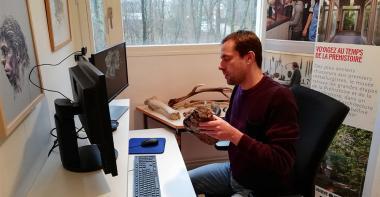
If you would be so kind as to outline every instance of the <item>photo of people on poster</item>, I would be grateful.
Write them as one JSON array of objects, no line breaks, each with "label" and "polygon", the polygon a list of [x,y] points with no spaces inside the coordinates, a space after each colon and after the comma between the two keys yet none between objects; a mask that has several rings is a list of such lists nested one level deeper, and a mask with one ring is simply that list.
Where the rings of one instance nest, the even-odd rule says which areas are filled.
[{"label": "photo of people on poster", "polygon": [[[337,1],[328,0],[324,0],[321,4],[318,32],[318,42],[341,43],[363,45],[373,45],[380,46],[380,1],[374,0],[365,1],[365,0],[347,1],[343,1],[337,5]],[[372,9],[372,7],[376,7],[376,9]]]},{"label": "photo of people on poster", "polygon": [[375,121],[378,115],[379,79],[378,72],[372,72],[377,69],[378,55],[378,47],[380,43],[380,1],[376,0],[337,1],[333,0],[321,0],[315,49],[311,88],[324,93],[347,104],[350,108],[350,112],[339,130],[322,162],[315,181],[316,187],[315,194],[322,197],[333,196],[368,196],[365,184],[371,181],[370,173],[374,169],[369,167],[372,163],[369,150],[376,138]]},{"label": "photo of people on poster", "polygon": [[319,11],[320,3],[319,5],[319,0],[267,0],[267,15],[266,38],[269,39],[279,39],[283,40],[304,41],[309,41],[314,42],[316,37],[317,28]]},{"label": "photo of people on poster", "polygon": [[297,54],[283,53],[276,51],[264,51],[263,56],[263,60],[262,69],[264,73],[271,78],[281,84],[289,87],[293,86],[297,86],[302,85],[300,86],[310,87],[311,83],[312,70],[313,60],[313,56],[308,54]]}]

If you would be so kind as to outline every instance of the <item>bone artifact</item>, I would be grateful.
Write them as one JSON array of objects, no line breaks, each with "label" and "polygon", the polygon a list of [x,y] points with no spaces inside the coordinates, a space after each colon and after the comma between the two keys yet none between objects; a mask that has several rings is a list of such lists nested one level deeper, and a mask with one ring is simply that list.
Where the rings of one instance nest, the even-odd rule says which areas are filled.
[{"label": "bone artifact", "polygon": [[144,104],[148,105],[148,107],[152,110],[157,112],[172,120],[176,120],[180,119],[180,112],[172,108],[157,98],[157,97],[154,96],[150,98],[145,100]]}]

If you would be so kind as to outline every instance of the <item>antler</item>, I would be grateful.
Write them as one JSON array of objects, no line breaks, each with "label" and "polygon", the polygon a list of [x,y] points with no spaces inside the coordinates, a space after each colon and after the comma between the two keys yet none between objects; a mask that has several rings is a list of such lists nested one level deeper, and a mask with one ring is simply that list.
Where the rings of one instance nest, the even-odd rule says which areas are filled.
[{"label": "antler", "polygon": [[232,89],[228,87],[207,88],[196,90],[200,87],[204,85],[205,84],[198,84],[192,89],[190,93],[189,93],[185,96],[178,98],[170,99],[168,103],[169,106],[172,107],[177,103],[178,103],[197,94],[204,92],[219,92],[229,99],[229,96],[226,94],[232,92]]}]

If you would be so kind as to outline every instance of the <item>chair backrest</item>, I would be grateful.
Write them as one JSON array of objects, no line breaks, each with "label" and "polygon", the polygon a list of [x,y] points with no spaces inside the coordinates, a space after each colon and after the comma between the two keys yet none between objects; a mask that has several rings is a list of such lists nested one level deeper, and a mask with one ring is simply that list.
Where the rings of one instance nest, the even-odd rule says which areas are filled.
[{"label": "chair backrest", "polygon": [[299,110],[300,137],[296,144],[296,148],[297,154],[295,164],[295,192],[301,194],[305,197],[310,197],[314,195],[314,179],[321,161],[332,141],[339,127],[345,118],[349,111],[349,107],[342,103],[326,95],[314,90],[300,86],[290,88],[291,89],[296,99]]}]

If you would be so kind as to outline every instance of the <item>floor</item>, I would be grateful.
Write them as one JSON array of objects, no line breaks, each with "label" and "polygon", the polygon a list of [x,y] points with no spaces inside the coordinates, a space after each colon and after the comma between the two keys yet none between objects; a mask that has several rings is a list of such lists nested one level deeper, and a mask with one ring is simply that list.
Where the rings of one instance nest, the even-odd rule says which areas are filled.
[{"label": "floor", "polygon": [[339,43],[356,44],[365,44],[361,36],[360,32],[346,31],[342,31],[337,33],[331,42],[334,43]]}]

